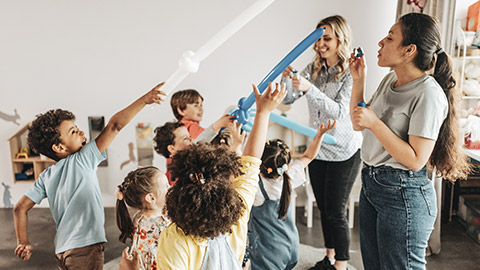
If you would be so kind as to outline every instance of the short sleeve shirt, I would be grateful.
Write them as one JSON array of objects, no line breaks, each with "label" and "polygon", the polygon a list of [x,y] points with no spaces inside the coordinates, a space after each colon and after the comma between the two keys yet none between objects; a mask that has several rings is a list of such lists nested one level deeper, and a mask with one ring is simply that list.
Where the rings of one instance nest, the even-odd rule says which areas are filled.
[{"label": "short sleeve shirt", "polygon": [[[433,140],[437,140],[440,128],[446,118],[448,111],[448,102],[443,90],[433,77],[426,75],[407,84],[396,88],[394,86],[397,80],[396,73],[390,72],[383,80],[380,84],[370,103],[370,108],[376,113],[377,117],[389,127],[392,132],[404,141],[408,142],[408,136],[412,135]],[[385,165],[400,169],[408,170],[408,168],[394,159],[383,147],[376,137],[370,130],[366,129],[363,133],[362,156],[363,161],[369,165],[374,167]]]},{"label": "short sleeve shirt", "polygon": [[56,254],[72,249],[86,246],[106,241],[104,226],[104,210],[98,180],[96,173],[98,164],[106,158],[105,152],[101,154],[94,140],[82,147],[78,152],[77,152],[62,159],[56,164],[43,171],[30,189],[25,195],[37,204],[40,204],[43,199],[47,197],[53,218],[56,224],[55,249]]},{"label": "short sleeve shirt", "polygon": [[[302,163],[298,160],[294,160],[290,163],[289,168],[286,173],[290,178],[292,190],[293,190],[303,184],[307,181],[305,170]],[[270,200],[280,200],[283,187],[283,176],[280,176],[274,179],[268,179],[260,175],[263,181],[264,188],[268,195]],[[258,190],[255,197],[254,206],[262,205],[265,199],[261,191],[262,190]]]}]

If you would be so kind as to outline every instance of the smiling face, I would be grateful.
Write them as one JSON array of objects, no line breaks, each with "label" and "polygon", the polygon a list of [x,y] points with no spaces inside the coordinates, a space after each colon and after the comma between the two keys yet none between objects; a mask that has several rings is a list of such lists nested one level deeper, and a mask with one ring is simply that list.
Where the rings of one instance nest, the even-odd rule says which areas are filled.
[{"label": "smiling face", "polygon": [[322,25],[319,27],[326,28],[323,36],[319,40],[315,42],[315,50],[320,54],[321,58],[326,59],[328,66],[332,66],[339,60],[338,53],[337,54],[339,44],[338,40],[331,26],[329,25]]},{"label": "smiling face", "polygon": [[182,116],[182,120],[186,120],[199,122],[202,120],[203,114],[203,101],[200,97],[193,103],[191,103],[187,104],[185,109],[184,110],[178,109],[179,114]]},{"label": "smiling face", "polygon": [[188,131],[186,127],[185,126],[181,126],[176,129],[173,133],[175,135],[175,139],[174,140],[173,145],[170,145],[167,147],[169,152],[170,152],[170,156],[174,155],[175,153],[179,151],[187,148],[192,144],[192,140]]},{"label": "smiling face", "polygon": [[403,40],[403,36],[401,27],[401,23],[397,23],[391,27],[387,36],[381,40],[380,40],[378,44],[380,47],[377,58],[378,58],[378,65],[381,67],[389,67],[394,68],[403,63],[404,63],[405,53],[408,47],[402,45]]},{"label": "smiling face", "polygon": [[56,152],[58,157],[62,158],[74,153],[80,150],[86,143],[86,138],[83,131],[80,131],[72,120],[64,120],[57,129],[59,130],[61,143],[52,146],[53,150]]}]

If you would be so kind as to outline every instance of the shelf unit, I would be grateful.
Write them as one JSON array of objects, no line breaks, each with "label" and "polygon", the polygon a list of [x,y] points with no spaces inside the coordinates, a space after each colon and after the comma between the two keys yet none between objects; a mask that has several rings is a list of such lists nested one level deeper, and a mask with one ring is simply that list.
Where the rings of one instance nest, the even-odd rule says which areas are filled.
[{"label": "shelf unit", "polygon": [[[27,146],[26,137],[27,139],[29,123],[23,127],[12,136],[9,139],[10,150],[10,154],[12,165],[14,183],[19,182],[32,182],[36,180],[41,172],[56,162],[53,160],[40,155],[35,156],[29,155],[28,158],[17,158],[17,154],[19,153],[21,148]],[[27,167],[31,167],[33,170],[33,174],[29,176],[25,179],[20,180],[17,174],[24,172]]]}]

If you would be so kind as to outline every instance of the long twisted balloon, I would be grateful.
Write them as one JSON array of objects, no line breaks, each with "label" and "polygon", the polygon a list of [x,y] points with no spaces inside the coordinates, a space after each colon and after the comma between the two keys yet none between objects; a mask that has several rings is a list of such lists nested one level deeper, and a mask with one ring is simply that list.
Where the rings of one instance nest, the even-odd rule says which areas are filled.
[{"label": "long twisted balloon", "polygon": [[276,0],[258,0],[217,33],[209,40],[195,53],[192,51],[185,51],[179,61],[179,66],[175,72],[167,79],[165,84],[161,90],[168,94],[176,87],[191,73],[195,73],[198,71],[200,62],[207,58],[215,50],[240,29],[275,1]]},{"label": "long twisted balloon", "polygon": [[[268,86],[268,83],[273,81],[281,73],[301,54],[309,47],[315,42],[323,36],[324,32],[324,28],[318,28],[310,34],[303,40],[291,51],[276,65],[258,85],[258,89],[260,93],[264,92]],[[254,103],[255,99],[253,91],[248,98],[241,98],[238,103],[239,108],[232,114],[236,116],[237,121],[242,124],[248,123],[249,115],[248,111]]]}]

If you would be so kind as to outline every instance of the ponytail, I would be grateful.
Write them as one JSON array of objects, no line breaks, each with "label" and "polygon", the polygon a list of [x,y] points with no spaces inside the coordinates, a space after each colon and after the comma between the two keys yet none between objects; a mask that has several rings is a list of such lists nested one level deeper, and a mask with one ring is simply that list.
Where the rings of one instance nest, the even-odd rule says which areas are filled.
[{"label": "ponytail", "polygon": [[128,238],[133,239],[134,226],[127,209],[127,207],[124,200],[118,200],[117,198],[116,207],[116,221],[117,225],[121,232],[119,239],[122,243],[125,243]]},{"label": "ponytail", "polygon": [[290,178],[284,171],[283,176],[283,183],[282,190],[278,212],[278,218],[282,220],[285,220],[287,216],[290,203],[291,195],[291,185]]},{"label": "ponytail", "polygon": [[461,149],[462,141],[458,125],[458,113],[461,94],[456,86],[456,81],[452,73],[452,66],[450,58],[441,48],[440,29],[438,22],[432,17],[428,15],[419,13],[409,13],[398,19],[402,26],[402,30],[403,38],[402,45],[406,46],[412,44],[416,44],[418,52],[414,62],[417,67],[423,71],[427,72],[434,68],[433,76],[441,87],[448,101],[448,111],[447,116],[442,125],[431,156],[428,163],[431,167],[435,167],[438,175],[453,182],[457,179],[465,179],[471,170],[466,156]]},{"label": "ponytail", "polygon": [[442,125],[432,154],[429,160],[429,165],[436,168],[437,174],[453,182],[457,179],[465,179],[471,170],[467,157],[460,147],[462,144],[462,138],[459,130],[458,121],[459,116],[458,112],[461,99],[461,94],[452,73],[452,67],[449,56],[440,49],[438,53],[433,76],[443,89],[448,101],[448,111],[447,116]]}]

